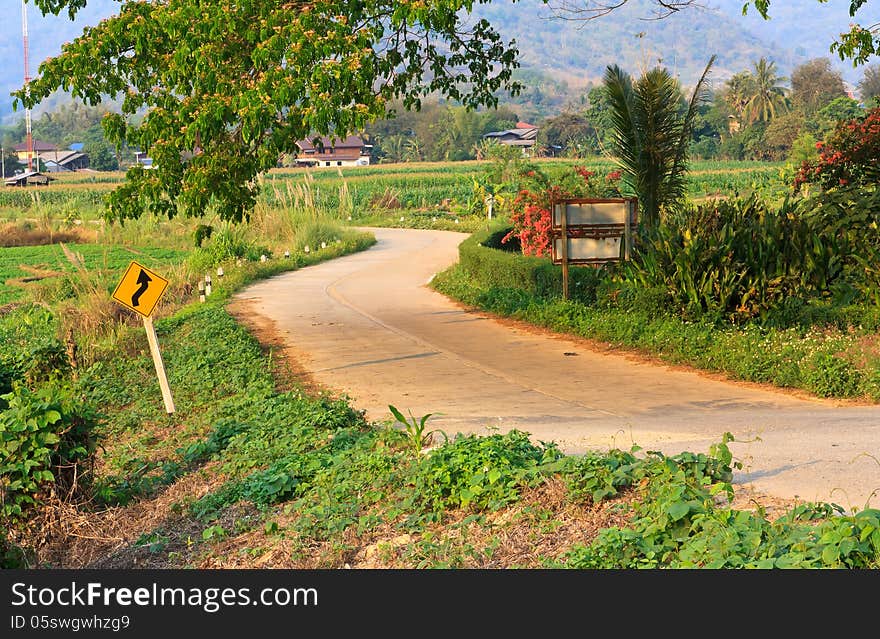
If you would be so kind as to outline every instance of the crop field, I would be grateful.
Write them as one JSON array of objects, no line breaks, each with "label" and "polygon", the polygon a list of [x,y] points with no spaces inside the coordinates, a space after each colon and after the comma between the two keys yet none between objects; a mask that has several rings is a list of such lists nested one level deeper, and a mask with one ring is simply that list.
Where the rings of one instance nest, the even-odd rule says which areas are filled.
[{"label": "crop field", "polygon": [[[477,184],[484,183],[486,173],[491,167],[490,161],[468,161],[464,162],[383,164],[364,167],[333,167],[313,169],[277,168],[260,178],[262,203],[271,207],[289,204],[292,188],[307,188],[314,207],[340,212],[344,221],[350,213],[357,224],[375,220],[374,212],[394,210],[466,214]],[[47,187],[32,189],[6,188],[0,192],[0,220],[34,219],[51,214],[55,218],[98,219],[103,209],[103,196],[124,179],[124,172],[96,174],[76,174],[60,177]],[[692,163],[689,179],[689,196],[694,199],[731,196],[756,191],[778,199],[786,192],[792,169],[783,163],[743,161],[697,161]],[[603,176],[614,169],[613,160],[592,158],[586,160],[552,159],[534,160],[533,164],[551,178],[580,164]],[[425,219],[415,226],[431,226]]]},{"label": "crop field", "polygon": [[136,249],[120,246],[101,244],[76,243],[68,245],[54,244],[0,248],[0,306],[24,298],[27,285],[52,277],[73,272],[76,268],[65,252],[64,248],[80,258],[84,267],[93,271],[116,271],[124,268],[134,259],[148,267],[162,270],[162,266],[177,263],[185,258],[187,252],[177,249],[158,247],[143,247]]}]

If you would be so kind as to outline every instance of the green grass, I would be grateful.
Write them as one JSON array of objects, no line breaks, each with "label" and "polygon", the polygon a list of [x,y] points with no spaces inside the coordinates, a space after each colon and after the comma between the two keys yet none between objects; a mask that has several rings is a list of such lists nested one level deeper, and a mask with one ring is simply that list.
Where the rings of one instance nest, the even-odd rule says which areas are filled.
[{"label": "green grass", "polygon": [[872,348],[875,326],[839,328],[822,325],[782,329],[761,327],[753,324],[744,326],[720,326],[713,322],[694,322],[644,308],[597,304],[585,304],[553,297],[541,297],[519,289],[480,285],[461,265],[457,264],[436,276],[430,284],[436,290],[464,303],[499,315],[524,321],[559,332],[595,339],[620,347],[635,349],[674,364],[683,364],[710,371],[723,373],[734,379],[773,384],[780,387],[802,389],[823,397],[856,398],[880,401],[880,358]]},{"label": "green grass", "polygon": [[[24,266],[46,271],[72,273],[76,268],[66,257],[60,244],[47,245],[0,248],[0,304],[23,300],[26,296],[26,290],[20,285],[9,285],[8,280],[31,277],[35,274],[20,267]],[[122,271],[133,260],[143,263],[147,267],[161,270],[163,266],[180,263],[187,255],[187,251],[158,247],[144,247],[133,249],[123,247],[98,244],[82,244],[76,243],[68,245],[69,249],[83,258],[84,265],[90,270],[105,271]]]}]

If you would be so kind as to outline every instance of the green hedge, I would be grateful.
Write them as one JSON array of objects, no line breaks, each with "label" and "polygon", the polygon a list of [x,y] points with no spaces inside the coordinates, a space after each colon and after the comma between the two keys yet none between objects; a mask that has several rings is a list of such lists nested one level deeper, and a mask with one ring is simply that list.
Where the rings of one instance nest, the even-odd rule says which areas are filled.
[{"label": "green hedge", "polygon": [[[502,235],[511,228],[502,222],[496,222],[484,230],[475,232],[459,246],[459,262],[475,283],[485,288],[511,288],[521,290],[541,298],[562,297],[562,269],[560,265],[554,265],[549,258],[525,256],[520,253],[490,247]],[[569,267],[569,287],[571,299],[590,304],[596,300],[596,287],[600,280],[600,271],[591,267]]]}]

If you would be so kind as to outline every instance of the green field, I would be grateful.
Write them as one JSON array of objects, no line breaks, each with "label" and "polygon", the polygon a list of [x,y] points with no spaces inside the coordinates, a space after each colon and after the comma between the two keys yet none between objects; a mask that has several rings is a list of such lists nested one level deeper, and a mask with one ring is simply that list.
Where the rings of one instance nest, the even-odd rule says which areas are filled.
[{"label": "green field", "polygon": [[[372,219],[374,210],[387,208],[389,202],[393,209],[453,213],[465,206],[474,194],[474,181],[485,182],[484,175],[491,166],[489,161],[466,161],[462,162],[385,164],[362,167],[339,167],[312,169],[278,168],[262,176],[261,202],[270,207],[289,204],[295,196],[294,187],[306,188],[315,206],[351,215],[354,221]],[[49,186],[36,189],[7,189],[0,191],[0,219],[37,218],[48,215],[57,218],[95,219],[101,215],[104,195],[125,178],[122,172],[104,174],[63,176]],[[777,198],[786,191],[792,169],[783,163],[744,161],[696,161],[691,164],[689,191],[690,198],[729,196],[756,190]],[[536,159],[532,163],[552,177],[581,164],[603,176],[614,169],[614,162],[608,159],[594,158],[583,160],[557,159]]]},{"label": "green field", "polygon": [[[61,246],[57,244],[49,245],[0,248],[0,305],[22,299],[25,295],[28,279],[40,277],[40,273],[71,273],[77,269],[66,256]],[[161,269],[163,265],[178,263],[185,258],[187,252],[175,249],[145,246],[135,249],[122,246],[115,246],[99,244],[71,244],[67,248],[82,258],[83,265],[91,271],[110,271],[123,270],[133,259],[151,268]]]}]

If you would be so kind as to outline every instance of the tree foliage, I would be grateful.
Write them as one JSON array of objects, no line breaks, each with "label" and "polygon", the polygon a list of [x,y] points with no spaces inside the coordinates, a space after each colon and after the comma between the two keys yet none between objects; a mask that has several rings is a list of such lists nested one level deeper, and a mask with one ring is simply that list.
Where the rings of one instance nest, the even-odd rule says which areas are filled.
[{"label": "tree foliage", "polygon": [[[510,74],[517,65],[515,44],[503,42],[486,20],[467,20],[474,0],[423,0],[415,3],[386,0],[217,0],[209,3],[198,0],[122,0],[118,14],[84,30],[83,34],[41,65],[38,78],[14,94],[17,105],[32,107],[60,87],[91,105],[122,96],[122,114],[107,114],[102,125],[111,144],[138,148],[153,157],[155,170],[129,169],[126,182],[108,196],[108,218],[120,221],[138,216],[145,210],[164,215],[199,215],[213,209],[222,220],[246,220],[255,203],[257,175],[275,165],[282,154],[295,153],[297,140],[324,135],[342,137],[385,115],[388,103],[399,97],[406,108],[418,109],[424,96],[438,92],[468,107],[497,104],[496,90],[519,91]],[[88,0],[33,0],[43,13],[74,15]],[[146,108],[148,114],[137,124],[132,116]]]},{"label": "tree foliage", "polygon": [[830,58],[816,58],[798,66],[791,73],[791,99],[793,106],[800,109],[808,116],[814,114],[836,98],[847,97],[846,88],[840,72],[832,69]]},{"label": "tree foliage", "polygon": [[785,79],[776,75],[776,63],[762,57],[754,64],[754,72],[749,88],[749,95],[743,109],[743,115],[751,122],[768,122],[778,115],[788,110],[787,91],[781,84]]},{"label": "tree foliage", "polygon": [[858,84],[859,94],[863,102],[866,103],[871,100],[880,97],[880,64],[873,64],[865,68],[863,76]]}]

